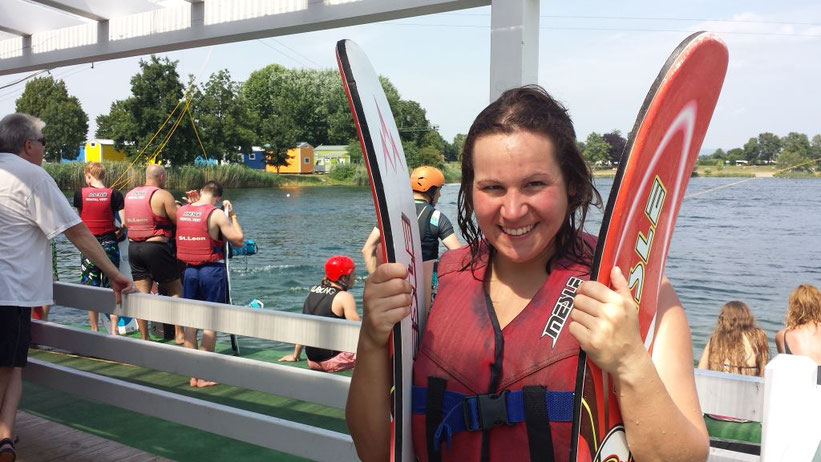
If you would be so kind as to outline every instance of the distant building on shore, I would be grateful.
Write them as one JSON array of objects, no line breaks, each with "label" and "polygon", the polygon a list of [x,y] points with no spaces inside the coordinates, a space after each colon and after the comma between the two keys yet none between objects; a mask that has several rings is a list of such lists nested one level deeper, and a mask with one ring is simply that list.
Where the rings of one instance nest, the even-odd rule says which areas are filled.
[{"label": "distant building on shore", "polygon": [[257,146],[253,146],[250,153],[242,153],[242,159],[243,163],[249,167],[254,169],[265,170],[266,166],[264,148]]},{"label": "distant building on shore", "polygon": [[84,144],[80,146],[79,153],[77,161],[83,162],[126,161],[126,152],[116,149],[114,140],[108,139],[95,139],[89,140]]},{"label": "distant building on shore", "polygon": [[[314,172],[314,148],[306,142],[303,142],[287,150],[288,157],[288,165],[280,167],[279,173],[309,174]],[[276,167],[270,165],[266,165],[266,171],[274,173],[277,173]]]},{"label": "distant building on shore", "polygon": [[341,165],[350,164],[351,162],[350,154],[346,145],[321,145],[314,148],[314,171],[317,173],[329,173],[335,165]]}]

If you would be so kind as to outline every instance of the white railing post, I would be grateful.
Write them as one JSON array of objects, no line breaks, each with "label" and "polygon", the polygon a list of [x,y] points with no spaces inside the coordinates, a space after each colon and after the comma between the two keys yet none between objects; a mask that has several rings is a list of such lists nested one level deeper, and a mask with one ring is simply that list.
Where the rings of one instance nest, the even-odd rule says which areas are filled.
[{"label": "white railing post", "polygon": [[813,360],[805,356],[781,354],[775,357],[765,368],[764,400],[762,430],[761,460],[765,462],[796,461],[811,461],[821,440],[821,425],[818,420],[821,413],[821,394],[818,390],[817,381],[817,366]]}]

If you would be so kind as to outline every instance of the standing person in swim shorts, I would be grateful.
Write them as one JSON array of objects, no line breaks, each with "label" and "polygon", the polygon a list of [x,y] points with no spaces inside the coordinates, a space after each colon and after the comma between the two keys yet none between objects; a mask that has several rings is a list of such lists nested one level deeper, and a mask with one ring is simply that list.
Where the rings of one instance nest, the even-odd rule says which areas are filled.
[{"label": "standing person in swim shorts", "polygon": [[[77,189],[74,194],[73,205],[78,211],[81,218],[105,251],[112,264],[119,268],[120,254],[118,243],[118,235],[120,231],[114,224],[115,216],[119,216],[120,223],[124,223],[124,197],[118,190],[106,187],[103,181],[106,171],[103,165],[98,162],[89,162],[84,168],[86,187]],[[110,282],[105,274],[84,255],[81,255],[81,284],[99,287],[110,287]],[[94,311],[88,311],[91,331],[98,332],[98,313]],[[115,315],[111,315],[111,326],[116,326],[119,318]],[[118,333],[116,328],[111,328],[114,335]]]},{"label": "standing person in swim shorts", "polygon": [[[188,196],[196,201],[181,207],[176,212],[177,232],[176,236],[177,258],[187,265],[183,274],[183,297],[189,299],[227,303],[227,276],[225,264],[225,240],[236,246],[241,246],[244,242],[243,232],[231,203],[226,200],[221,203],[229,214],[228,218],[216,205],[222,198],[222,186],[215,181],[207,181],[198,192]],[[216,340],[216,332],[212,330],[204,330],[200,350],[214,352]],[[185,348],[198,349],[197,340],[198,328],[185,327]],[[216,382],[191,377],[189,386],[204,387],[215,385]]]},{"label": "standing person in swim shorts", "polygon": [[[125,195],[125,222],[128,229],[129,249],[129,261],[136,288],[142,293],[150,293],[153,283],[157,282],[164,292],[172,297],[181,297],[182,287],[177,267],[177,262],[170,244],[176,220],[177,204],[172,195],[164,189],[167,178],[165,168],[159,165],[153,164],[146,167],[146,181],[144,186],[135,187]],[[149,340],[147,320],[137,319],[142,339]],[[178,344],[183,342],[183,331],[181,326],[175,326],[175,336]]]},{"label": "standing person in swim shorts", "polygon": [[[353,295],[347,291],[354,286],[355,279],[355,264],[351,258],[341,255],[329,257],[325,264],[325,277],[320,284],[312,287],[303,305],[303,313],[308,314],[356,321],[360,320]],[[356,354],[349,352],[341,352],[312,347],[305,347],[308,364],[311,369],[328,372],[335,372],[353,368],[355,364]],[[299,361],[303,345],[296,344],[293,354],[280,358],[280,362],[292,362]]]},{"label": "standing person in swim shorts", "polygon": [[53,304],[53,286],[50,271],[50,253],[49,240],[62,233],[85,255],[100,268],[110,279],[117,303],[121,302],[121,294],[132,290],[132,281],[117,271],[97,241],[71,207],[53,179],[41,166],[47,141],[42,132],[45,125],[39,118],[17,112],[0,119],[0,461],[15,461],[14,425],[18,407],[23,392],[22,368],[26,366],[31,334],[31,308]]}]

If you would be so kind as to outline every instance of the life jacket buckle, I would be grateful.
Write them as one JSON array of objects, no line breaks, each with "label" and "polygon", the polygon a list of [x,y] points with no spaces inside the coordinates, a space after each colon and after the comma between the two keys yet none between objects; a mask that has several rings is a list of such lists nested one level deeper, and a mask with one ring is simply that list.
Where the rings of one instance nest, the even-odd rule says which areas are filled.
[{"label": "life jacket buckle", "polygon": [[513,425],[509,420],[508,416],[506,398],[510,390],[504,390],[497,394],[485,394],[466,397],[463,402],[463,408],[465,416],[465,426],[470,431],[488,430],[503,425]]}]

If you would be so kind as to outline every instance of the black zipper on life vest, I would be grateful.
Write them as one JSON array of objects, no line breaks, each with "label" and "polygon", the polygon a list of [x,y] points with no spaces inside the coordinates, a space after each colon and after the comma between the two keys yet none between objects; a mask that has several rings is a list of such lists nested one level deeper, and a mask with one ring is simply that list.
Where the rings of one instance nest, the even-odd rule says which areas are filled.
[{"label": "black zipper on life vest", "polygon": [[[493,362],[490,366],[490,380],[487,393],[496,393],[501,377],[502,360],[504,347],[504,338],[497,318],[492,300],[489,293],[489,283],[492,271],[492,257],[488,262],[483,283],[483,288],[486,306],[494,333],[494,358]],[[481,457],[482,462],[489,462],[489,430],[483,430]]]}]

